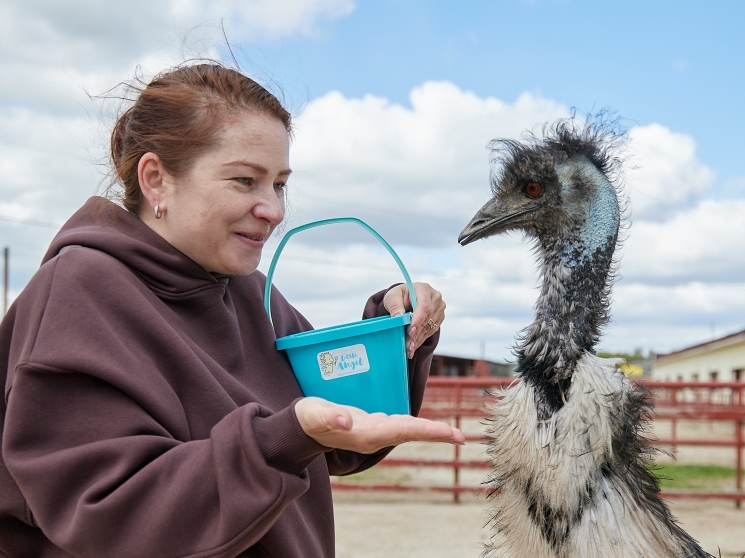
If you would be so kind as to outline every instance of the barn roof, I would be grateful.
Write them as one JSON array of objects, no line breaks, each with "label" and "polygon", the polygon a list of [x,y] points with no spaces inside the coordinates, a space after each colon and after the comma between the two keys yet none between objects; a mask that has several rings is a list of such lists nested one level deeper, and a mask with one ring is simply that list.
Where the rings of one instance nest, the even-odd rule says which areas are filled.
[{"label": "barn roof", "polygon": [[676,351],[670,353],[657,355],[656,362],[662,362],[695,355],[710,351],[728,347],[739,343],[745,341],[745,329],[738,332],[713,340],[695,345]]}]

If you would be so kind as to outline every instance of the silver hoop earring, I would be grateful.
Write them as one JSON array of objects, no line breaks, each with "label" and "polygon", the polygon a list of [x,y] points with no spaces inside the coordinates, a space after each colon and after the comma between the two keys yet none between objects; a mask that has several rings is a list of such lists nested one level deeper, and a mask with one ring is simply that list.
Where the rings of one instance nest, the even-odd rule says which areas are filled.
[{"label": "silver hoop earring", "polygon": [[159,204],[156,204],[155,208],[154,209],[154,215],[156,219],[160,219],[162,217],[162,213],[159,210]]}]

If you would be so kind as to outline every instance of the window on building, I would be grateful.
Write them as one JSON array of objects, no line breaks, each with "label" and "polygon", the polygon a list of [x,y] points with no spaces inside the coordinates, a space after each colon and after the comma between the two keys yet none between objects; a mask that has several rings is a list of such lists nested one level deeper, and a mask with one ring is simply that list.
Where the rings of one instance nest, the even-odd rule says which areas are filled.
[{"label": "window on building", "polygon": [[733,378],[732,376],[733,381],[740,381],[745,380],[745,371],[742,369],[736,369],[738,370],[733,370],[732,374]]},{"label": "window on building", "polygon": [[718,381],[718,371],[711,371],[709,377],[710,375],[710,381],[714,382]]},{"label": "window on building", "polygon": [[691,378],[693,382],[694,381],[698,381],[699,379],[699,374],[697,373],[693,373]]}]

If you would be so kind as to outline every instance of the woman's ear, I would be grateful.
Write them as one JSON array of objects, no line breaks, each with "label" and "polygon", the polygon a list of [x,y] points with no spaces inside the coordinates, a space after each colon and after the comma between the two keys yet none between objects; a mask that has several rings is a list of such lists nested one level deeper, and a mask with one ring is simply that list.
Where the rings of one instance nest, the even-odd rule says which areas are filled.
[{"label": "woman's ear", "polygon": [[144,198],[146,199],[150,206],[151,212],[157,205],[160,212],[166,211],[166,200],[167,198],[165,190],[166,185],[165,181],[166,175],[163,165],[159,157],[155,153],[147,152],[141,158],[138,164],[138,176],[140,188]]}]

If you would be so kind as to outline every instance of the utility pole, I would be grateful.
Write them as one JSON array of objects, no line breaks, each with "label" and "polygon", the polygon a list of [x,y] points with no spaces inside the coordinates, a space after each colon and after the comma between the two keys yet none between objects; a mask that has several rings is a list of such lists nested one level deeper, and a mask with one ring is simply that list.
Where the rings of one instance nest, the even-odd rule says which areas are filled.
[{"label": "utility pole", "polygon": [[3,293],[3,316],[7,312],[8,304],[8,296],[9,274],[9,247],[6,246],[3,251],[4,257],[4,270]]}]

